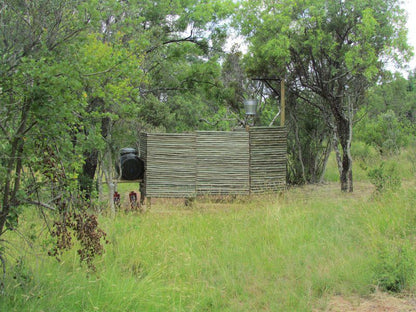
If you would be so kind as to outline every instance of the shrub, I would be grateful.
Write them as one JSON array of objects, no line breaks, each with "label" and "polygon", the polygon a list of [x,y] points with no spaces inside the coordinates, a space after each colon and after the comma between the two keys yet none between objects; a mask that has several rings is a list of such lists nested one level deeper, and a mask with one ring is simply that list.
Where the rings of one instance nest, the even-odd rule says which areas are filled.
[{"label": "shrub", "polygon": [[360,141],[353,141],[352,144],[351,150],[351,154],[354,160],[362,161],[366,163],[378,157],[379,155],[375,148],[373,146],[369,145],[364,142]]},{"label": "shrub", "polygon": [[379,150],[381,154],[394,154],[399,152],[401,148],[407,146],[409,139],[409,131],[408,126],[404,123],[400,122],[393,110],[389,110],[385,113],[381,114],[375,119],[365,119],[356,126],[356,138],[368,144],[373,146]]},{"label": "shrub", "polygon": [[378,166],[368,170],[368,174],[371,183],[376,187],[376,191],[381,192],[389,190],[396,190],[401,187],[401,180],[399,172],[396,163],[392,162],[383,162]]},{"label": "shrub", "polygon": [[406,160],[409,162],[410,166],[411,173],[414,174],[416,173],[416,139],[414,139],[411,141],[410,148],[406,154]]},{"label": "shrub", "polygon": [[384,247],[379,250],[378,261],[375,265],[374,269],[376,285],[383,291],[395,292],[397,293],[402,291],[411,284],[415,277],[416,259],[415,249],[408,245],[403,245],[398,247],[396,246]]}]

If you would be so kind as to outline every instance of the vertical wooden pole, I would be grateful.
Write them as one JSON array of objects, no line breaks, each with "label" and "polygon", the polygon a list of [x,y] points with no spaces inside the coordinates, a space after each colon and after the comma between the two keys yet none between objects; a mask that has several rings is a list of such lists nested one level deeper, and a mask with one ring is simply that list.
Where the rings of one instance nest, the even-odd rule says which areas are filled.
[{"label": "vertical wooden pole", "polygon": [[281,83],[281,114],[280,112],[281,118],[281,126],[284,126],[285,124],[285,82],[284,78],[282,78]]}]

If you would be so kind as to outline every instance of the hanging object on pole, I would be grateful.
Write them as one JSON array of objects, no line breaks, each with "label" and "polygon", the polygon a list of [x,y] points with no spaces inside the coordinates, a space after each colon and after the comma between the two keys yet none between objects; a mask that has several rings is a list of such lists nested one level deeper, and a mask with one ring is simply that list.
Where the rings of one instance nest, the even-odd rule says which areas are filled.
[{"label": "hanging object on pole", "polygon": [[255,99],[248,99],[244,101],[244,107],[246,116],[247,115],[256,115],[257,105],[257,100]]}]

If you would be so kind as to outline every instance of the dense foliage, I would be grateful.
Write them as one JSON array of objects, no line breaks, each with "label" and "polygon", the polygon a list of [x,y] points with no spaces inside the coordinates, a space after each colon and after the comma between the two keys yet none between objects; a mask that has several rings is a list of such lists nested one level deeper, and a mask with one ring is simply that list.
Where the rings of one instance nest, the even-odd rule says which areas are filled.
[{"label": "dense foliage", "polygon": [[383,83],[371,89],[367,98],[367,105],[361,109],[357,115],[357,121],[355,129],[356,139],[374,147],[382,154],[398,153],[404,147],[413,141],[416,133],[415,119],[416,105],[416,91],[413,86],[415,78],[414,73],[410,73],[407,80],[400,75],[386,78]]}]

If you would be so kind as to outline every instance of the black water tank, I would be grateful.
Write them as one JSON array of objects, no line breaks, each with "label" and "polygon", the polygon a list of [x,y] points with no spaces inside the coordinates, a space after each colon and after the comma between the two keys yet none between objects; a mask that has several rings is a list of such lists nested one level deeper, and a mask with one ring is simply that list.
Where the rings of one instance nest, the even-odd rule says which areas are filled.
[{"label": "black water tank", "polygon": [[122,174],[121,178],[125,180],[134,180],[143,178],[144,170],[144,161],[139,158],[137,154],[137,150],[133,148],[122,148],[120,151],[120,156],[118,164],[116,165],[117,173],[120,174],[120,165],[121,167],[121,174]]}]

